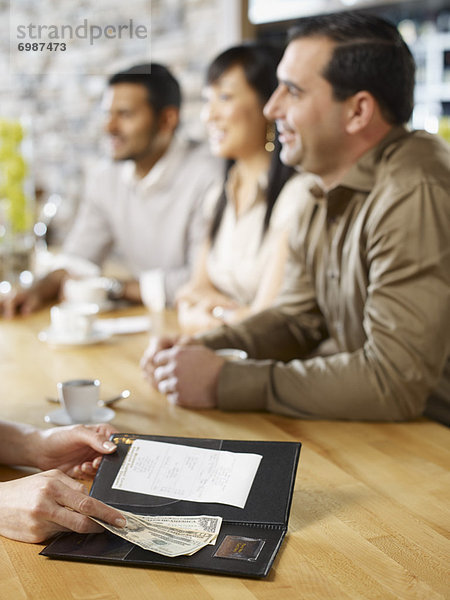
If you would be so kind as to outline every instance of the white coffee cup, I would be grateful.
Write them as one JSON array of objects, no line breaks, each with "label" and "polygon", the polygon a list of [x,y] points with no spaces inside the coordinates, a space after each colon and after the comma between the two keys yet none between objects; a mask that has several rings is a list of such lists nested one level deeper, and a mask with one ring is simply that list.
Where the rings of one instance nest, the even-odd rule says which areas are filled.
[{"label": "white coffee cup", "polygon": [[87,339],[92,335],[93,327],[98,309],[96,305],[62,305],[53,306],[50,311],[51,327],[51,333],[57,339],[64,341],[83,341]]},{"label": "white coffee cup", "polygon": [[67,302],[73,304],[96,304],[100,306],[104,304],[107,300],[108,288],[108,279],[105,277],[88,277],[90,278],[74,279],[67,279],[64,285],[64,296]]},{"label": "white coffee cup", "polygon": [[95,380],[85,379],[76,379],[57,383],[59,400],[61,404],[65,409],[70,418],[73,423],[86,423],[91,422],[99,400],[99,393],[100,381],[96,379]]},{"label": "white coffee cup", "polygon": [[233,361],[244,360],[248,358],[247,352],[243,350],[234,348],[225,348],[216,350],[216,354],[224,358],[228,361]]}]

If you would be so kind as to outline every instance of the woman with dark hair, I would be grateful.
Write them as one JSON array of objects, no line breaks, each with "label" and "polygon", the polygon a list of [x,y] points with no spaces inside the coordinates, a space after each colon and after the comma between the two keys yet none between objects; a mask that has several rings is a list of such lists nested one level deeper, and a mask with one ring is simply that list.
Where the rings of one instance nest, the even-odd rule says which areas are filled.
[{"label": "woman with dark hair", "polygon": [[280,54],[273,48],[261,44],[253,43],[233,47],[220,54],[209,66],[206,79],[204,115],[212,153],[226,160],[224,184],[221,190],[216,190],[212,198],[206,200],[206,207],[215,205],[208,211],[211,224],[209,237],[198,259],[191,279],[177,294],[177,304],[180,324],[185,331],[204,329],[219,325],[223,321],[234,322],[271,304],[276,296],[281,284],[287,254],[289,229],[296,222],[298,213],[310,196],[308,189],[312,176],[295,174],[293,169],[282,164],[279,158],[280,147],[273,122],[268,122],[263,114],[263,107],[277,86],[276,69]]}]

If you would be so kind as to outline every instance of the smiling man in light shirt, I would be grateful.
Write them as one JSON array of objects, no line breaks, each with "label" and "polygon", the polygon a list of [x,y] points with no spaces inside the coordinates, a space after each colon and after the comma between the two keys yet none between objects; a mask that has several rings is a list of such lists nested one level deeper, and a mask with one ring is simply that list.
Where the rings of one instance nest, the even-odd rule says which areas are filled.
[{"label": "smiling man in light shirt", "polygon": [[139,302],[141,298],[139,279],[143,274],[153,271],[162,272],[165,296],[169,305],[173,302],[175,291],[188,278],[198,246],[205,236],[202,202],[209,190],[220,178],[220,166],[203,145],[186,140],[176,133],[179,122],[181,95],[179,84],[166,67],[152,63],[136,66],[111,76],[104,100],[104,106],[108,116],[105,127],[110,141],[112,160],[96,166],[87,178],[86,189],[76,220],[50,273],[35,282],[33,286],[3,300],[3,312],[9,317],[18,312],[26,314],[57,298],[67,276],[81,277],[98,275],[106,258],[114,251],[124,263],[131,275],[128,281],[111,280],[110,296]]},{"label": "smiling man in light shirt", "polygon": [[[316,200],[303,214],[291,239],[291,253],[283,288],[276,307],[260,313],[238,325],[223,327],[193,340],[152,339],[142,362],[146,377],[175,404],[189,408],[220,408],[226,410],[266,410],[301,418],[354,419],[391,421],[415,418],[434,405],[448,406],[441,419],[449,418],[450,292],[450,152],[446,142],[423,131],[411,132],[405,127],[413,108],[414,60],[394,25],[376,17],[350,12],[303,19],[293,34],[278,68],[279,85],[265,108],[267,118],[276,120],[283,146],[282,160],[318,175],[323,183],[316,190]],[[251,360],[229,363],[212,351],[226,346],[245,349]]]}]

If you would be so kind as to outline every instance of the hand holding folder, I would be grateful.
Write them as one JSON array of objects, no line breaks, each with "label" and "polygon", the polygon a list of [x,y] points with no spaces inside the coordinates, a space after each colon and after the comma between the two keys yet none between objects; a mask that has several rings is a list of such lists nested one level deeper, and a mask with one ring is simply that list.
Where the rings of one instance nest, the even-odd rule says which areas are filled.
[{"label": "hand holding folder", "polygon": [[[166,557],[141,548],[108,532],[84,536],[73,533],[62,534],[47,546],[40,554],[54,558],[84,560],[90,561],[194,570],[250,577],[263,577],[267,575],[287,531],[288,520],[301,444],[290,442],[245,441],[136,435],[132,434],[116,434],[113,441],[119,446],[117,452],[103,459],[91,490],[91,495],[119,509],[142,515],[174,516],[197,515],[218,515],[224,520],[215,546],[207,545],[191,556]],[[136,439],[141,439],[181,445],[243,453],[261,454],[262,458],[244,508],[224,504],[190,501],[126,491],[112,487],[117,475],[130,447]]]}]

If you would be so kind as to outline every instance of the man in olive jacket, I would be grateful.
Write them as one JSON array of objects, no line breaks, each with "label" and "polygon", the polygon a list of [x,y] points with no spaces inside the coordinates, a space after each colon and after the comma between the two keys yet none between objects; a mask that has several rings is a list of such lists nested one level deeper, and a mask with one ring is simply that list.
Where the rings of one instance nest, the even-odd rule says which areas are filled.
[{"label": "man in olive jacket", "polygon": [[[152,339],[142,362],[146,375],[173,403],[190,408],[216,407],[227,410],[266,410],[298,418],[402,420],[421,416],[430,397],[448,402],[450,339],[450,153],[447,143],[424,132],[409,132],[405,126],[413,109],[414,60],[395,27],[380,18],[350,12],[304,19],[293,33],[278,69],[279,85],[265,108],[265,115],[276,122],[283,148],[282,161],[318,175],[318,184],[313,191],[315,198],[305,209],[291,240],[290,256],[283,289],[275,307],[258,314],[236,326],[221,328],[192,340]],[[250,360],[226,363],[211,350],[223,347],[238,347],[247,350]]]}]

